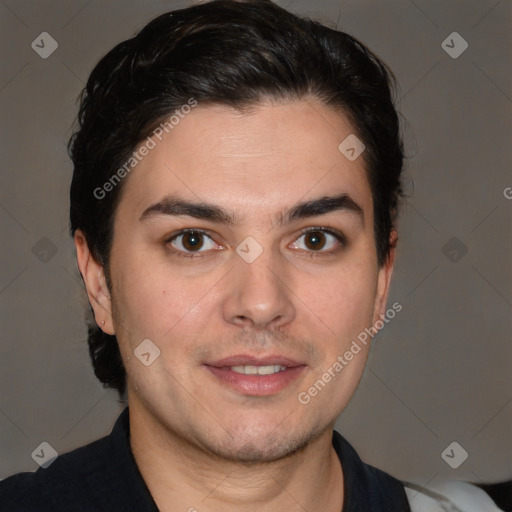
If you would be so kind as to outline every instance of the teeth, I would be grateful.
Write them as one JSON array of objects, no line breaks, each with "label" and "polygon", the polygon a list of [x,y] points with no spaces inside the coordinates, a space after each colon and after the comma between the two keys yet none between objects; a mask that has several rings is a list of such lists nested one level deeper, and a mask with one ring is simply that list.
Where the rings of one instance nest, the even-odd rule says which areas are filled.
[{"label": "teeth", "polygon": [[258,366],[254,366],[246,365],[244,366],[234,366],[230,367],[231,370],[238,373],[249,375],[268,375],[280,372],[287,369],[287,366],[278,365]]}]

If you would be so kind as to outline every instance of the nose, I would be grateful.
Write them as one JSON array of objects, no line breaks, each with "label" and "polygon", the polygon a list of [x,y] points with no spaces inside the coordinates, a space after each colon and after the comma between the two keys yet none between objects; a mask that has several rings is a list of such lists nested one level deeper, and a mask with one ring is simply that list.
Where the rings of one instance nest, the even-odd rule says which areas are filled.
[{"label": "nose", "polygon": [[237,326],[264,330],[284,326],[295,319],[296,314],[290,280],[287,276],[283,267],[273,256],[270,251],[264,251],[253,263],[248,263],[241,258],[237,260],[235,266],[229,275],[229,285],[223,305],[223,315],[225,321]]}]

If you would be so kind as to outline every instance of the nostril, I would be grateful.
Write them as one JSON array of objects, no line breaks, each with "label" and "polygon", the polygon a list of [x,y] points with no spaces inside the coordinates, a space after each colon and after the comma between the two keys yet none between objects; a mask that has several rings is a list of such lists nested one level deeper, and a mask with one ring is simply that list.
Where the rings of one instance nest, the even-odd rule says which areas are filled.
[{"label": "nostril", "polygon": [[234,318],[234,323],[240,327],[244,328],[249,327],[254,327],[256,326],[255,322],[251,317],[242,315],[239,315]]}]

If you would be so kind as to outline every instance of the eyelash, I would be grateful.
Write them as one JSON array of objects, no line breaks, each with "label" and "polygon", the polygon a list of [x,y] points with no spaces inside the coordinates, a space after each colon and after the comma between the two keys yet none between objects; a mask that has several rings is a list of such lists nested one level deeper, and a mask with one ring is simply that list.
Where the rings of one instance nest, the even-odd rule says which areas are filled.
[{"label": "eyelash", "polygon": [[[312,228],[307,228],[302,231],[296,240],[298,240],[306,234],[319,232],[333,236],[339,244],[337,248],[326,251],[308,251],[311,255],[311,257],[315,257],[325,255],[331,255],[338,252],[347,245],[347,241],[344,235],[336,230],[319,227],[310,227]],[[188,233],[199,234],[212,239],[212,238],[207,231],[200,229],[187,228],[180,231],[165,239],[164,245],[169,244],[178,238]],[[202,257],[202,253],[209,251],[191,251],[187,252],[179,249],[172,248],[173,253],[180,257],[190,258],[195,258]]]}]

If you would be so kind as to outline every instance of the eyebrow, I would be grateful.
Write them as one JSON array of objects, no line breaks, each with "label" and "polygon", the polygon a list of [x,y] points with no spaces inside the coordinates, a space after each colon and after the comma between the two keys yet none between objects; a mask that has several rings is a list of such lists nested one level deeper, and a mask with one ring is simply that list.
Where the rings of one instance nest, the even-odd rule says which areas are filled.
[{"label": "eyebrow", "polygon": [[[188,201],[178,196],[166,196],[161,200],[145,209],[139,220],[144,221],[158,214],[173,216],[187,216],[195,218],[233,226],[238,223],[239,217],[235,214],[221,207],[203,202],[199,203]],[[298,203],[277,215],[277,225],[281,226],[299,220],[326,214],[337,211],[347,212],[358,216],[364,225],[364,211],[348,194],[343,193],[335,196],[326,196]]]}]

